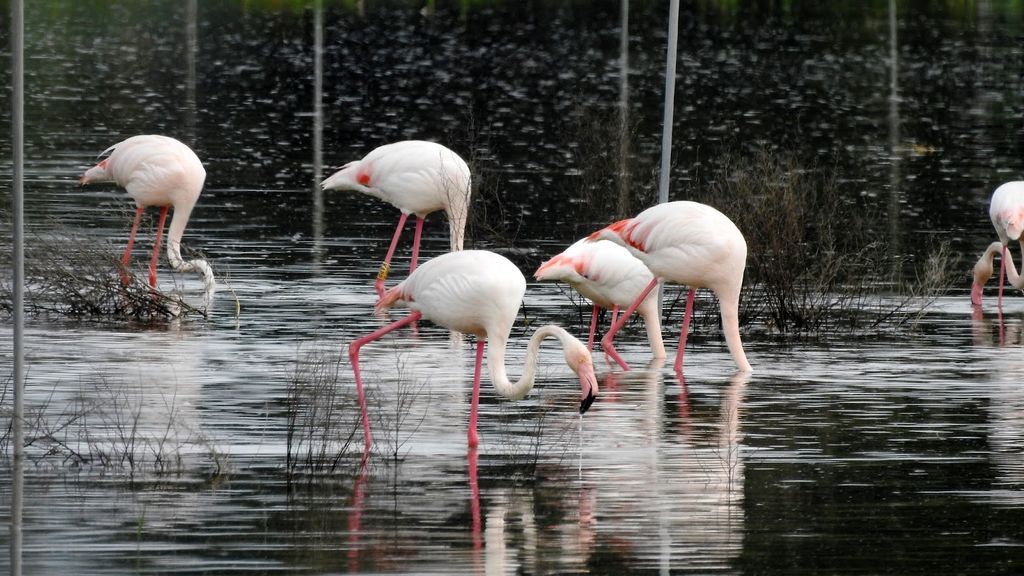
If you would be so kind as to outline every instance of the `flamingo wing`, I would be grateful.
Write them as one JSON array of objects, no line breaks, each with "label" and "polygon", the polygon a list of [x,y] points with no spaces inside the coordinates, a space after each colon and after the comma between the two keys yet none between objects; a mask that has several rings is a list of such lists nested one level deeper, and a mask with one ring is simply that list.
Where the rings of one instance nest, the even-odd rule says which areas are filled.
[{"label": "flamingo wing", "polygon": [[411,309],[419,311],[424,318],[450,329],[482,336],[499,333],[507,336],[518,313],[526,287],[525,279],[517,267],[504,257],[489,251],[466,250],[444,254],[424,263],[394,289]]}]

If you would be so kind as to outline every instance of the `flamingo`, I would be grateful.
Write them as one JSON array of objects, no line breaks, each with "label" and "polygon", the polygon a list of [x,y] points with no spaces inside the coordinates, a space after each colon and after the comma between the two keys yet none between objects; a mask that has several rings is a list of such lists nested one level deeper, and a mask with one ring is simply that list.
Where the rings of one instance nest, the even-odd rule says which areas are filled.
[{"label": "flamingo", "polygon": [[189,218],[204,185],[206,173],[201,161],[190,148],[174,138],[158,135],[137,135],[108,147],[100,156],[110,155],[88,170],[80,178],[80,185],[95,183],[112,182],[124,188],[135,201],[137,209],[122,260],[124,266],[128,266],[138,227],[144,208],[152,206],[160,207],[158,226],[149,268],[149,285],[155,289],[157,278],[157,264],[168,208],[173,206],[174,212],[169,228],[167,254],[172,268],[180,272],[197,272],[204,281],[206,301],[208,307],[215,289],[214,275],[208,263],[203,259],[183,260],[180,251],[180,242]]},{"label": "flamingo", "polygon": [[423,318],[455,331],[477,336],[476,355],[468,437],[469,448],[478,446],[477,423],[481,373],[485,343],[490,340],[488,366],[492,383],[501,396],[514,400],[522,398],[533,388],[540,345],[545,338],[554,337],[561,342],[566,363],[580,379],[581,389],[580,415],[585,413],[594,400],[598,391],[591,355],[581,342],[557,325],[545,325],[536,330],[529,342],[522,376],[513,384],[507,376],[505,364],[506,345],[525,292],[526,281],[519,269],[505,257],[489,251],[469,250],[445,253],[423,264],[396,286],[388,290],[377,304],[378,310],[389,308],[399,302],[406,302],[413,311],[407,316],[350,343],[348,351],[357,386],[366,447],[373,444],[358,360],[360,348],[394,330]]},{"label": "flamingo", "polygon": [[[1009,240],[1021,240],[1021,235],[1024,230],[1024,181],[1012,181],[999,186],[992,195],[989,212],[991,221],[996,230],[1001,248],[1000,273],[998,297],[998,306],[1001,310],[1005,272],[1004,263],[1007,258],[1008,245]],[[972,304],[980,307],[982,303],[982,293],[985,284],[992,274],[993,245],[990,245],[975,266],[971,297]],[[1010,281],[1018,288],[1024,287],[1024,283]]]},{"label": "flamingo", "polygon": [[691,317],[696,288],[709,288],[719,298],[723,330],[730,353],[740,372],[752,371],[743,350],[738,325],[738,307],[747,250],[743,235],[729,218],[711,206],[689,201],[676,201],[656,205],[645,210],[633,218],[619,221],[589,235],[589,240],[607,239],[624,246],[645,264],[655,276],[630,306],[626,313],[613,324],[602,340],[602,347],[619,365],[628,370],[628,366],[616,352],[612,343],[614,336],[622,327],[626,320],[656,286],[659,278],[689,286],[687,302],[675,364],[676,373],[681,373],[684,348]]},{"label": "flamingo", "polygon": [[390,270],[390,262],[408,215],[415,214],[417,218],[410,267],[410,274],[416,268],[424,218],[433,211],[444,210],[449,220],[451,251],[462,250],[471,189],[471,178],[468,166],[460,156],[443,145],[427,141],[407,140],[381,146],[373,150],[360,160],[349,162],[321,183],[323,190],[351,190],[361,192],[390,203],[402,212],[385,258],[374,285],[379,297],[384,295],[384,283]]},{"label": "flamingo", "polygon": [[[592,242],[586,239],[581,239],[562,252],[542,264],[534,274],[538,280],[564,281],[593,303],[593,307],[587,347],[592,350],[599,308],[613,310],[612,324],[616,321],[619,307],[627,308],[654,277],[647,267],[624,247],[609,241]],[[666,356],[661,331],[661,326],[656,297],[649,294],[636,309],[644,320],[653,357],[662,359]]]}]

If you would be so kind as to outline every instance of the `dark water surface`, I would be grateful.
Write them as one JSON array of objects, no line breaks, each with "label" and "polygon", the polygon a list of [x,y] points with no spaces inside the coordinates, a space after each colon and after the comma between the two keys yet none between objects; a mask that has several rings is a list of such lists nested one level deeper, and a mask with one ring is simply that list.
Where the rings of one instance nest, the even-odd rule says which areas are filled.
[{"label": "dark water surface", "polygon": [[[986,212],[994,186],[1024,174],[1024,11],[1019,2],[896,2],[896,83],[891,77],[889,2],[683,2],[671,197],[681,199],[718,177],[721,159],[766,149],[794,155],[803,166],[835,166],[843,193],[880,215],[882,234],[912,262],[936,239],[949,240],[958,266],[950,290],[911,332],[795,339],[744,329],[753,375],[738,378],[713,320],[691,337],[683,383],[666,367],[650,365],[641,327],[633,325],[618,342],[634,370],[623,374],[596,354],[602,395],[581,422],[575,412],[576,384],[557,351],[544,349],[537,388],[521,402],[501,401],[483,385],[479,450],[467,453],[465,435],[474,348],[427,323],[365,348],[362,359],[378,443],[363,467],[348,360],[340,353],[350,340],[380,327],[371,282],[397,219],[395,209],[353,194],[314,195],[314,176],[386,142],[413,137],[443,142],[471,161],[476,186],[467,246],[503,251],[527,273],[586,231],[649,205],[656,196],[667,5],[636,1],[629,5],[628,82],[622,83],[619,2],[439,2],[433,15],[402,2],[324,2],[323,116],[314,115],[314,9],[300,2],[112,2],[67,0],[27,2],[27,218],[33,234],[67,236],[120,250],[131,218],[129,198],[111,187],[77,188],[77,178],[105,147],[135,133],[164,133],[192,144],[210,174],[183,243],[206,254],[222,285],[210,319],[148,324],[32,317],[27,326],[29,434],[24,555],[27,574],[227,573],[910,573],[1013,574],[1024,569],[1024,299],[1009,291],[1004,312],[972,315],[967,294],[970,265],[994,236]],[[588,314],[557,285],[530,283],[526,300],[530,325],[553,320],[582,335]],[[424,252],[428,258],[447,249],[446,227],[437,214],[427,219]],[[337,466],[318,477],[289,475],[322,447]],[[509,372],[518,376],[527,330],[521,321],[513,331]],[[160,281],[199,294],[193,278],[172,275],[164,263]],[[2,514],[9,511],[10,448],[4,442]],[[330,429],[295,408],[336,409]],[[678,307],[664,327],[671,355],[678,335]],[[1,532],[0,570],[9,565],[8,533]],[[151,236],[146,229],[134,263],[141,269]],[[407,269],[407,244],[397,255],[394,278]],[[315,154],[317,120],[322,121],[323,162]],[[10,338],[2,339],[0,357],[11,358]],[[628,137],[618,128],[627,110]]]}]

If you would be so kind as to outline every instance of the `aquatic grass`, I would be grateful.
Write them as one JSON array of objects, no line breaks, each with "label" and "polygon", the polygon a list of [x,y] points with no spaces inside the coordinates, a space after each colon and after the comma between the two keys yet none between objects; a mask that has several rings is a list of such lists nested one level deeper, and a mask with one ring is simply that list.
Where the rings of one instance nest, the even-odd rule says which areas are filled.
[{"label": "aquatic grass", "polygon": [[[396,383],[394,393],[395,400],[391,402],[392,410],[386,411],[380,410],[376,430],[382,430],[380,440],[375,435],[375,442],[380,442],[387,447],[386,452],[395,461],[402,459],[401,451],[405,444],[421,427],[431,403],[429,380],[419,380],[408,376],[405,369],[406,361],[399,353],[396,347],[394,355],[395,367],[394,371]],[[375,389],[380,390],[379,386]]]},{"label": "aquatic grass", "polygon": [[[25,311],[30,314],[86,318],[107,318],[141,320],[169,319],[206,314],[204,310],[189,305],[177,294],[150,288],[145,275],[136,274],[133,268],[122,266],[118,249],[108,243],[79,235],[30,233],[25,244]],[[0,276],[0,310],[8,314],[13,314],[12,275],[8,273]],[[0,244],[0,267],[8,271],[12,269],[10,245]]]},{"label": "aquatic grass", "polygon": [[286,424],[286,475],[290,484],[302,478],[312,481],[336,472],[347,457],[358,450],[358,442],[363,438],[358,400],[355,394],[345,391],[339,380],[341,361],[336,348],[315,344],[308,352],[300,354],[286,388],[285,410]]}]

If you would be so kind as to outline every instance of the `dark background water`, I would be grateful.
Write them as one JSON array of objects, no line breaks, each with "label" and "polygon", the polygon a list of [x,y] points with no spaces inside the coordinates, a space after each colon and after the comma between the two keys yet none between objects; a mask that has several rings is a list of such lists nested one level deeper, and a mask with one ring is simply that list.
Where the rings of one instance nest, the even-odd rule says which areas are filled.
[{"label": "dark background water", "polygon": [[[362,474],[355,459],[314,487],[286,487],[287,386],[312,350],[331,360],[349,340],[377,328],[370,283],[398,215],[393,208],[353,194],[327,194],[318,207],[313,175],[404,137],[439,140],[470,160],[476,184],[468,246],[500,249],[526,272],[585,232],[651,204],[656,196],[667,10],[664,2],[629,2],[628,82],[622,86],[621,3],[580,1],[438,3],[432,14],[409,2],[323,3],[323,167],[315,156],[314,8],[305,2],[156,2],[44,1],[28,3],[26,90],[27,213],[33,234],[66,234],[119,248],[128,225],[128,199],[110,187],[79,189],[76,180],[102,149],[134,133],[164,133],[192,144],[208,170],[207,184],[183,243],[205,252],[223,284],[211,320],[157,326],[36,318],[29,323],[29,405],[57,422],[80,403],[95,402],[94,418],[69,428],[66,439],[100,438],[119,397],[138,407],[144,439],[172,435],[181,462],[170,475],[152,473],[152,443],[139,453],[149,464],[134,473],[93,461],[76,467],[41,442],[34,447],[26,509],[26,565],[32,573],[367,572],[448,572],[1017,573],[1024,561],[1024,399],[1019,345],[1024,316],[1010,295],[1001,330],[994,312],[972,319],[966,296],[969,266],[994,235],[986,211],[991,190],[1024,171],[1024,9],[1019,2],[682,2],[671,197],[688,199],[722,177],[725,160],[766,150],[793,155],[802,166],[834,169],[849,200],[880,215],[879,233],[915,260],[931,239],[950,240],[961,273],[913,333],[807,339],[746,338],[755,376],[736,379],[715,326],[693,336],[685,386],[659,367],[619,375],[602,363],[603,396],[578,429],[569,377],[553,350],[542,358],[542,383],[523,403],[498,402],[485,384],[476,497],[464,431],[472,351],[431,326],[369,348],[365,361],[377,410],[412,413]],[[557,287],[530,283],[527,311],[582,331],[582,313]],[[425,231],[427,257],[448,246],[439,216],[430,217]],[[647,362],[640,329],[621,348],[634,366]],[[341,361],[337,387],[351,394],[347,361]],[[673,351],[679,320],[669,318],[665,334]],[[895,83],[889,17],[896,8]],[[0,128],[10,127],[9,108],[0,106]]]}]

